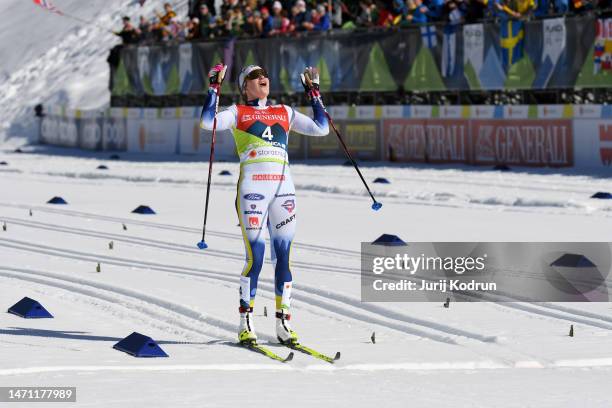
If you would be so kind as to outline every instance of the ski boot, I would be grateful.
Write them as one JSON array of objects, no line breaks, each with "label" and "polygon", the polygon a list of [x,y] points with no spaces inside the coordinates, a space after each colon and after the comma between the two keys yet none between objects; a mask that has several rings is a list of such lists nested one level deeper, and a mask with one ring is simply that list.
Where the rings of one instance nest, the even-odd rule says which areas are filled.
[{"label": "ski boot", "polygon": [[291,316],[286,309],[278,309],[276,312],[276,328],[277,338],[281,344],[298,344],[298,336],[296,332],[291,329],[289,322]]},{"label": "ski boot", "polygon": [[256,343],[257,339],[253,324],[253,307],[246,308],[240,307],[240,321],[238,338],[240,343]]}]

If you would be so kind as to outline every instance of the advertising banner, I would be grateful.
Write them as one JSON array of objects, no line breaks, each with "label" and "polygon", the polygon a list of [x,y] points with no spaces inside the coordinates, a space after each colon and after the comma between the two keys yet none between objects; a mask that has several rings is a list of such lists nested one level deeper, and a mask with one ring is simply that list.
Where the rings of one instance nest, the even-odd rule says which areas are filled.
[{"label": "advertising banner", "polygon": [[[341,149],[336,136],[332,130],[326,137],[307,137],[308,154],[308,158],[337,158],[342,154]],[[340,124],[336,124],[337,126],[341,126]]]},{"label": "advertising banner", "polygon": [[[225,95],[238,93],[234,85],[240,67],[256,62],[266,68],[272,80],[270,86],[272,94],[302,91],[299,76],[305,65],[319,65],[321,73],[321,91],[326,92],[394,92],[401,88],[413,91],[501,90],[506,89],[556,89],[577,87],[610,87],[609,36],[603,27],[608,27],[610,19],[600,19],[593,16],[583,15],[556,19],[507,22],[489,22],[458,27],[452,24],[431,24],[391,30],[333,32],[323,36],[269,37],[265,39],[251,38],[160,45],[124,46],[119,53],[120,63],[111,65],[111,91],[113,95],[205,95],[207,88],[206,72],[223,57],[229,68],[223,91]],[[372,118],[372,112],[364,112],[363,118]]]},{"label": "advertising banner", "polygon": [[127,112],[120,108],[112,108],[105,117],[102,130],[103,138],[102,142],[103,146],[103,150],[110,151],[125,151],[127,147],[127,137],[126,120]]},{"label": "advertising banner", "polygon": [[57,145],[68,147],[78,147],[78,134],[77,121],[75,117],[71,115],[60,118],[58,122],[58,134]]},{"label": "advertising banner", "polygon": [[40,141],[44,144],[55,145],[59,144],[59,123],[60,117],[53,115],[46,115],[42,120],[41,124],[41,128]]},{"label": "advertising banner", "polygon": [[203,131],[199,125],[199,115],[202,108],[192,107],[186,107],[181,109],[180,128],[180,152],[186,154],[204,154],[206,149],[201,150],[201,146],[203,143]]},{"label": "advertising banner", "polygon": [[[341,133],[353,157],[364,160],[379,160],[382,158],[381,147],[381,141],[379,127],[380,121],[376,120],[339,120],[334,123]],[[330,128],[330,133],[324,137],[310,137],[306,136],[306,142],[308,153],[308,158],[346,158],[335,132]]]},{"label": "advertising banner", "polygon": [[[506,164],[515,166],[603,168],[610,169],[612,160],[612,109],[604,105],[559,105],[461,106],[390,105],[386,106],[336,107],[334,112],[342,117],[335,122],[352,154],[356,159],[433,163],[460,163],[476,165]],[[132,152],[201,155],[203,159],[209,158],[212,133],[199,127],[200,107],[166,108],[113,108],[106,111],[94,110],[83,111],[66,109],[60,106],[49,106],[40,126],[41,143],[94,150],[119,151],[127,150]],[[288,145],[290,160],[327,158],[344,159],[345,155],[334,132],[324,137],[311,137],[291,132]],[[216,160],[237,160],[235,143],[230,130],[218,130],[215,151]],[[308,113],[309,108],[296,108]]]},{"label": "advertising banner", "polygon": [[81,111],[79,147],[83,149],[92,150],[102,150],[103,146],[103,140],[102,133],[104,118],[98,111],[92,111]]},{"label": "advertising banner", "polygon": [[390,119],[384,121],[383,129],[385,150],[385,159],[393,161],[443,163],[464,163],[468,160],[469,144],[469,120],[457,119]]},{"label": "advertising banner", "polygon": [[52,107],[47,115],[41,120],[40,135],[40,139],[41,143],[67,147],[77,147],[79,144],[79,119],[76,111],[72,110],[67,112],[65,109],[58,107]]},{"label": "advertising banner", "polygon": [[612,171],[612,119],[606,120],[596,120],[578,119],[574,121],[575,161],[576,167],[595,168],[604,168]]},{"label": "advertising banner", "polygon": [[472,164],[494,164],[501,163],[513,165],[532,166],[570,167],[574,164],[573,149],[572,124],[570,120],[558,119],[554,120],[471,120],[472,146]]},{"label": "advertising banner", "polygon": [[[178,121],[174,121],[161,118],[161,109],[142,109],[142,114],[140,118],[131,120],[128,129],[128,137],[127,150],[133,152],[140,152],[169,154],[177,152]],[[172,122],[175,122],[174,127]]]},{"label": "advertising banner", "polygon": [[[343,135],[351,153],[355,157],[365,160],[381,160],[381,140],[379,132],[379,121],[347,121],[343,123]],[[333,129],[330,133],[333,133]]]}]

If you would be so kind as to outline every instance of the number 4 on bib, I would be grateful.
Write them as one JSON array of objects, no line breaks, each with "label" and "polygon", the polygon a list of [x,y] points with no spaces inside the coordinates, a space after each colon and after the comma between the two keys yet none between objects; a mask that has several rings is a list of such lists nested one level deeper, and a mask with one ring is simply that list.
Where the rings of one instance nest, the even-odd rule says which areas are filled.
[{"label": "number 4 on bib", "polygon": [[273,140],[273,135],[271,131],[271,127],[269,125],[265,130],[262,135],[262,138],[269,140]]}]

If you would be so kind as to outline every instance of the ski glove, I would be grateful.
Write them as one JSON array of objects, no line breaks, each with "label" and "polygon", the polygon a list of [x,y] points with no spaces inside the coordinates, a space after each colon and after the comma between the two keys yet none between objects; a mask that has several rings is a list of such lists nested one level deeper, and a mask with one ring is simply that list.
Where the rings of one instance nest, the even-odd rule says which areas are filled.
[{"label": "ski glove", "polygon": [[212,68],[208,73],[209,83],[210,83],[209,88],[213,89],[217,93],[223,81],[227,67],[225,64],[219,63]]},{"label": "ski glove", "polygon": [[304,87],[307,96],[313,108],[314,119],[318,126],[321,127],[327,128],[327,120],[325,111],[325,107],[322,100],[319,89],[319,74],[317,69],[312,67],[307,67],[304,72],[300,75],[301,81]]},{"label": "ski glove", "polygon": [[304,87],[306,94],[311,101],[314,98],[320,98],[319,85],[319,74],[317,69],[313,67],[307,67],[304,71],[300,76],[302,84]]}]

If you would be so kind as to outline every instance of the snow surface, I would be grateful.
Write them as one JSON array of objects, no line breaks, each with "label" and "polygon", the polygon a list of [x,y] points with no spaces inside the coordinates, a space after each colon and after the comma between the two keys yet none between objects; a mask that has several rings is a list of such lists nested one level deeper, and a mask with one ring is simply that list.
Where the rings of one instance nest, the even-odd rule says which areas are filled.
[{"label": "snow surface", "polygon": [[[290,364],[281,364],[236,347],[238,277],[243,265],[243,246],[233,206],[238,169],[237,163],[215,163],[206,252],[194,247],[200,238],[207,163],[158,157],[152,162],[138,161],[145,157],[122,154],[122,160],[107,160],[108,154],[86,154],[66,149],[37,149],[37,154],[0,152],[0,191],[0,222],[7,222],[7,231],[0,231],[0,300],[6,309],[25,295],[40,300],[56,318],[30,321],[5,313],[0,314],[0,384],[4,386],[78,386],[76,406],[99,407],[287,406],[390,407],[603,407],[612,405],[610,392],[612,309],[609,303],[452,303],[450,310],[433,303],[364,303],[360,302],[359,257],[360,241],[371,241],[383,233],[395,233],[407,241],[609,241],[612,228],[612,204],[587,198],[595,191],[612,191],[610,179],[562,171],[540,170],[501,172],[456,168],[363,165],[365,178],[388,177],[392,184],[371,186],[385,206],[374,213],[353,168],[331,163],[291,165],[298,192],[299,225],[292,253],[295,284],[294,325],[304,343],[329,354],[343,352],[335,366],[298,353]],[[273,342],[274,318],[262,316],[264,306],[273,311],[272,269],[269,261],[264,265],[256,307],[256,326],[262,342],[283,355],[289,351]],[[112,345],[135,330],[158,340],[170,359],[137,359],[112,349]],[[158,215],[136,216],[129,211],[141,204],[151,205]],[[43,204],[57,194],[69,202],[66,207]],[[575,325],[576,337],[567,336],[570,324]],[[376,332],[376,345],[370,342],[371,333]],[[95,170],[103,162],[110,170]],[[217,176],[225,168],[232,176]]]},{"label": "snow surface", "polygon": [[[128,14],[137,25],[140,14],[150,18],[154,16],[153,10],[162,10],[163,1],[149,1],[141,8],[136,0],[55,0],[51,2],[68,16],[59,16],[37,7],[31,0],[1,0],[0,5],[0,15],[4,16],[0,21],[0,84],[0,142],[10,137],[34,137],[33,108],[37,103],[60,104],[70,108],[93,109],[108,106],[110,101],[109,84],[109,68],[106,60],[112,47],[121,41],[109,31],[121,29],[121,17]],[[180,17],[186,14],[187,0],[173,0],[172,4]]]}]

